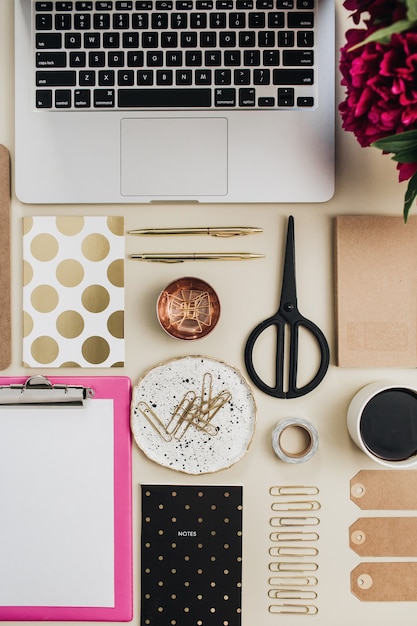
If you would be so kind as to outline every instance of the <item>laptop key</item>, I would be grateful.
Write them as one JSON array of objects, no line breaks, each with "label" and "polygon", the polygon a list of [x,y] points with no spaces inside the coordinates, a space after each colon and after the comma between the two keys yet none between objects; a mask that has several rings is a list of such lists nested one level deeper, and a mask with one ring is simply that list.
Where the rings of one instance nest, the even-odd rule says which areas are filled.
[{"label": "laptop key", "polygon": [[58,108],[70,108],[71,106],[71,90],[67,89],[63,90],[56,90],[55,93],[55,107]]},{"label": "laptop key", "polygon": [[52,28],[52,15],[45,13],[46,14],[41,13],[36,16],[36,29],[39,30],[51,30]]},{"label": "laptop key", "polygon": [[97,108],[113,108],[115,105],[115,91],[112,89],[94,89],[94,106]]},{"label": "laptop key", "polygon": [[312,97],[308,97],[304,96],[302,97],[298,97],[297,100],[297,106],[300,107],[313,107],[314,105],[314,98]]},{"label": "laptop key", "polygon": [[36,108],[51,108],[52,106],[52,90],[37,90],[36,93]]},{"label": "laptop key", "polygon": [[314,24],[314,12],[299,12],[292,12],[288,13],[288,27],[296,29],[297,28],[313,28]]},{"label": "laptop key", "polygon": [[256,96],[255,89],[251,88],[239,88],[239,105],[242,107],[254,107],[256,102]]},{"label": "laptop key", "polygon": [[66,67],[66,52],[36,52],[36,67],[40,68],[43,67],[53,68],[54,67]]},{"label": "laptop key", "polygon": [[278,85],[310,85],[314,84],[314,71],[311,69],[273,69],[273,84]]},{"label": "laptop key", "polygon": [[277,102],[279,107],[290,107],[294,106],[294,88],[278,88],[278,97]]},{"label": "laptop key", "polygon": [[207,88],[196,89],[192,88],[176,89],[162,89],[121,89],[118,93],[118,106],[121,108],[168,108],[181,107],[185,108],[192,107],[211,107],[211,89]]},{"label": "laptop key", "polygon": [[313,50],[283,50],[283,66],[312,66],[314,62],[314,57]]},{"label": "laptop key", "polygon": [[275,106],[275,98],[271,97],[260,97],[258,100],[258,106],[261,107],[271,107]]},{"label": "laptop key", "polygon": [[89,108],[91,103],[91,92],[87,89],[74,90],[74,106],[79,109],[84,108]]},{"label": "laptop key", "polygon": [[68,71],[52,70],[50,71],[36,71],[36,85],[39,86],[76,86],[76,71]]},{"label": "laptop key", "polygon": [[236,106],[236,90],[233,88],[215,88],[215,107],[232,107]]},{"label": "laptop key", "polygon": [[36,33],[36,49],[58,49],[62,47],[62,37],[60,33],[45,33]]}]

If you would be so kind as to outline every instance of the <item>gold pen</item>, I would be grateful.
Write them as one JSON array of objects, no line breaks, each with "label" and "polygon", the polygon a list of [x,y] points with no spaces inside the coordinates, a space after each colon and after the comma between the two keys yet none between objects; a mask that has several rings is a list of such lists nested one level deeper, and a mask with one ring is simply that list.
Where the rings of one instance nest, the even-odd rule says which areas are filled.
[{"label": "gold pen", "polygon": [[240,253],[227,252],[223,253],[215,253],[209,252],[207,253],[142,253],[132,254],[130,258],[144,261],[153,262],[178,263],[187,261],[208,260],[224,261],[227,260],[235,261],[256,259],[260,258],[264,258],[265,255],[244,252]]},{"label": "gold pen", "polygon": [[144,229],[140,229],[128,231],[128,234],[141,235],[161,236],[168,235],[207,235],[215,237],[220,237],[224,238],[258,233],[262,232],[262,228],[254,227],[185,227],[183,228],[166,228]]}]

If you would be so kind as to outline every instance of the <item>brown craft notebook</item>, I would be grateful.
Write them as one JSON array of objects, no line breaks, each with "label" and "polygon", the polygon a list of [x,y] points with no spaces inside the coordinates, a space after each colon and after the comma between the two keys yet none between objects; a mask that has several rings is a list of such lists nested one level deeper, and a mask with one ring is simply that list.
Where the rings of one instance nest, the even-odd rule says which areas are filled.
[{"label": "brown craft notebook", "polygon": [[417,279],[417,217],[411,217],[406,224],[401,216],[363,216],[336,216],[335,221],[335,261],[337,336],[337,365],[344,367],[417,367],[417,299],[416,295]]},{"label": "brown craft notebook", "polygon": [[10,364],[11,358],[11,321],[10,298],[10,158],[8,150],[2,145],[0,145],[0,369],[3,370]]}]

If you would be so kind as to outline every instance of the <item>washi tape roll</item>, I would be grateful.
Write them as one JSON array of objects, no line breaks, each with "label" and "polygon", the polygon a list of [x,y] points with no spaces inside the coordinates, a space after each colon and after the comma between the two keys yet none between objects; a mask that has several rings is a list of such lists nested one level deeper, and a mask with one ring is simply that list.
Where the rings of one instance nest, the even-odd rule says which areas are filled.
[{"label": "washi tape roll", "polygon": [[288,418],[277,423],[272,434],[272,444],[275,454],[282,460],[289,463],[300,463],[308,461],[317,452],[319,440],[317,431],[313,425],[304,419],[298,418]]}]

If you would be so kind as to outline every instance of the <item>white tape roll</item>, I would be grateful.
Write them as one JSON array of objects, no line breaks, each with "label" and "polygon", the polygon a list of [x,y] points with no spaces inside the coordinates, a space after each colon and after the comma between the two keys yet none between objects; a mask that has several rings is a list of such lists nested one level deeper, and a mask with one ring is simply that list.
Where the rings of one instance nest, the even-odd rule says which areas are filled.
[{"label": "white tape roll", "polygon": [[[317,452],[319,440],[317,431],[313,425],[304,419],[298,418],[288,418],[277,423],[272,434],[272,444],[275,454],[282,460],[289,463],[300,463],[308,461]],[[297,446],[294,445],[294,439],[297,439]],[[293,445],[289,445],[291,438]]]}]

